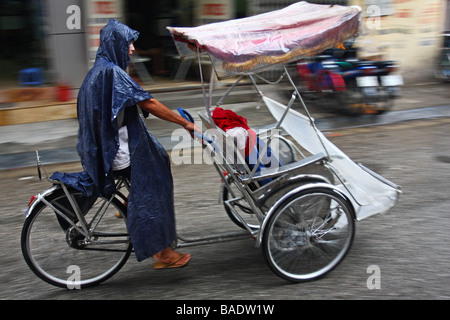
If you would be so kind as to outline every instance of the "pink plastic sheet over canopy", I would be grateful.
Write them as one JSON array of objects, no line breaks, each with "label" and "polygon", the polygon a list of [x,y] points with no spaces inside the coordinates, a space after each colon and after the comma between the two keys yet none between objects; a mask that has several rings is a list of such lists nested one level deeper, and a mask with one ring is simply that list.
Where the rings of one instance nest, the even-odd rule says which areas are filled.
[{"label": "pink plastic sheet over canopy", "polygon": [[173,37],[179,53],[182,59],[196,57],[198,49],[209,54],[219,79],[238,74],[253,73],[271,65],[290,62],[303,57],[316,55],[326,49],[340,46],[344,41],[356,36],[359,30],[361,18],[361,9],[356,6],[320,5],[312,4],[302,1],[289,6],[283,9],[246,18],[231,20],[204,25],[197,27],[167,27]]}]

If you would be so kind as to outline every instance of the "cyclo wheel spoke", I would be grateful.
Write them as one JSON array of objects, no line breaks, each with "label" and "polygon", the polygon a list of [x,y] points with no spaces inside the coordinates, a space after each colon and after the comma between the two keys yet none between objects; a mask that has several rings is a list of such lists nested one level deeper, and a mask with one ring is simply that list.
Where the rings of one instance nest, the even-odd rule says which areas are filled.
[{"label": "cyclo wheel spoke", "polygon": [[271,217],[265,231],[264,249],[265,257],[274,272],[290,281],[304,281],[314,279],[332,270],[343,258],[349,249],[353,239],[354,226],[349,207],[345,199],[341,199],[339,195],[325,189],[325,191],[307,192],[292,196],[284,202]]}]

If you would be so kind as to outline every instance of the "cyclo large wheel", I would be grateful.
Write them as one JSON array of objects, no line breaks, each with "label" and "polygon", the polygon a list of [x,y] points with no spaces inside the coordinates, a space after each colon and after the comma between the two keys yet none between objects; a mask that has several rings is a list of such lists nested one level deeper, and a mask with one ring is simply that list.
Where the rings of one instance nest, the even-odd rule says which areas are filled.
[{"label": "cyclo large wheel", "polygon": [[301,282],[315,279],[324,275],[337,266],[343,259],[349,250],[353,241],[355,229],[352,206],[347,199],[334,189],[322,187],[318,187],[296,192],[290,192],[286,198],[269,217],[263,232],[262,244],[264,256],[271,270],[280,277],[293,282]]},{"label": "cyclo large wheel", "polygon": [[[226,186],[224,182],[221,187],[222,202],[223,201],[225,210],[231,220],[238,226],[243,229],[259,230],[261,222],[257,218],[251,207],[244,198],[240,190],[236,185],[237,182],[232,179],[229,175],[224,178],[226,178],[231,190],[229,190]],[[293,149],[286,139],[281,136],[276,136],[276,138],[272,140],[271,148],[275,150],[280,161],[285,165],[289,164],[295,161],[295,154]],[[238,199],[231,203],[234,211],[225,203],[232,199]]]},{"label": "cyclo large wheel", "polygon": [[[111,202],[107,199],[100,197],[96,199],[88,199],[81,193],[77,191],[71,191],[78,206],[83,213],[86,224],[81,223],[76,217],[67,197],[61,187],[43,198],[55,208],[40,200],[24,222],[21,238],[21,245],[24,258],[30,268],[38,277],[55,286],[72,289],[77,289],[98,284],[113,276],[125,263],[129,257],[132,250],[126,226],[126,208],[118,199],[113,198]],[[88,239],[79,230],[88,229],[91,235]],[[118,218],[115,213],[119,213],[122,217]]]}]

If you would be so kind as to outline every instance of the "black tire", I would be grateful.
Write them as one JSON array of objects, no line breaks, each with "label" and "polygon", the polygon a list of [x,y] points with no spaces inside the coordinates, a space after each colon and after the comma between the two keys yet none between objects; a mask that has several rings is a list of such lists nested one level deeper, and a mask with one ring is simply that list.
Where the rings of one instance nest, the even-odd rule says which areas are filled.
[{"label": "black tire", "polygon": [[350,249],[353,241],[355,230],[354,214],[352,205],[343,195],[331,188],[317,187],[291,193],[270,215],[263,231],[262,248],[265,259],[272,271],[282,278],[292,282],[303,282],[319,278],[334,269],[344,258]]},{"label": "black tire", "polygon": [[366,100],[363,93],[361,89],[357,84],[355,79],[347,79],[346,82],[346,90],[337,95],[338,99],[338,103],[336,105],[337,110],[336,111],[344,114],[348,116],[361,116],[364,112],[364,107],[366,103]]},{"label": "black tire", "polygon": [[[21,246],[24,259],[32,271],[41,279],[55,286],[72,289],[79,289],[99,284],[112,276],[120,270],[126,262],[132,250],[126,226],[126,207],[116,197],[110,202],[105,198],[89,199],[77,191],[71,191],[86,221],[90,221],[99,208],[104,204],[104,214],[100,217],[98,224],[92,223],[89,228],[95,231],[88,240],[78,229],[83,229],[62,188],[59,188],[44,197],[45,201],[40,200],[26,218],[21,235]],[[46,202],[52,204],[57,210],[49,206]],[[115,213],[121,214],[120,219]]]}]

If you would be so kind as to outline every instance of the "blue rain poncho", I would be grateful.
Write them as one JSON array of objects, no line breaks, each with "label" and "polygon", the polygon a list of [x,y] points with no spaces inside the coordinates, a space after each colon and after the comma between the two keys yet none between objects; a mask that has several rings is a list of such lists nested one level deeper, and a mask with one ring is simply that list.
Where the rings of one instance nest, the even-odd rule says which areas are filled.
[{"label": "blue rain poncho", "polygon": [[[170,245],[176,238],[173,198],[173,182],[171,173],[169,156],[162,146],[148,131],[135,104],[153,97],[145,91],[124,71],[129,63],[129,44],[138,38],[138,32],[115,20],[111,20],[100,32],[100,44],[94,65],[87,75],[79,91],[77,105],[79,128],[78,152],[85,172],[78,177],[80,181],[72,184],[77,190],[81,184],[84,190],[98,195],[109,196],[116,192],[112,168],[112,164],[119,147],[117,116],[123,108],[128,130],[131,162],[131,188],[128,203],[127,226],[137,259],[141,261],[152,256]],[[73,181],[73,175],[70,180],[64,175],[56,177],[64,182]],[[93,189],[86,187],[86,179],[94,185]]]}]

